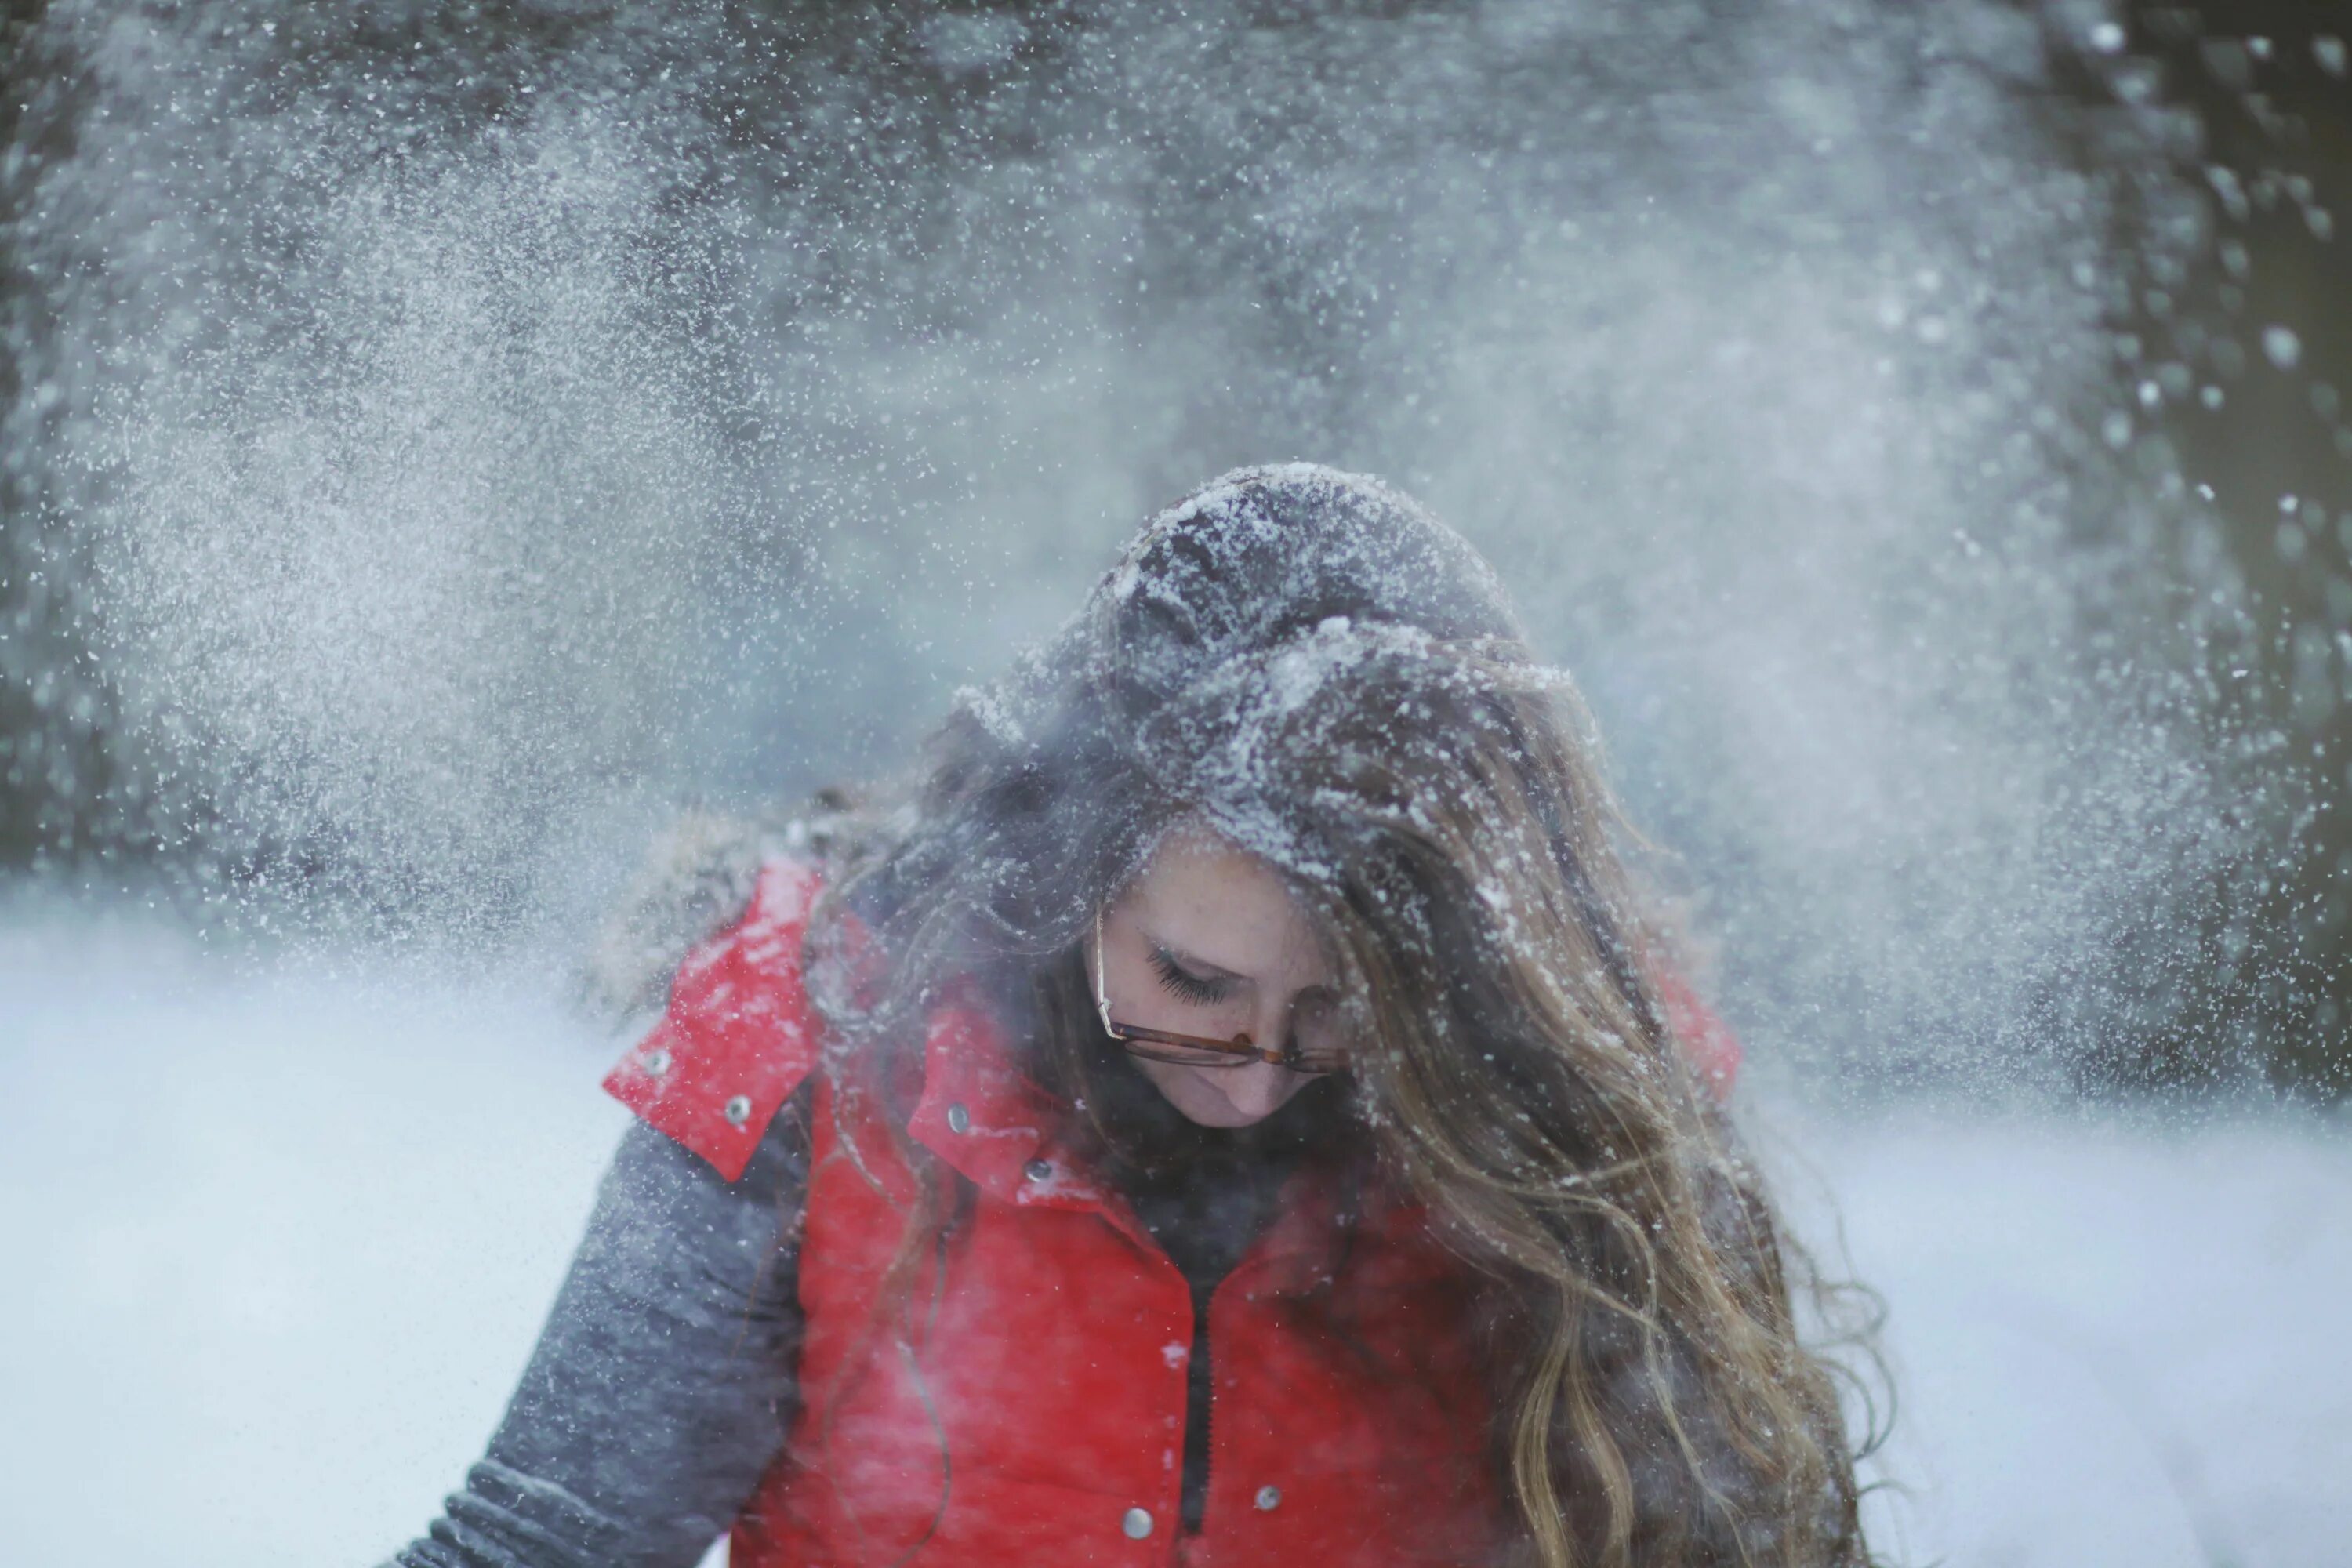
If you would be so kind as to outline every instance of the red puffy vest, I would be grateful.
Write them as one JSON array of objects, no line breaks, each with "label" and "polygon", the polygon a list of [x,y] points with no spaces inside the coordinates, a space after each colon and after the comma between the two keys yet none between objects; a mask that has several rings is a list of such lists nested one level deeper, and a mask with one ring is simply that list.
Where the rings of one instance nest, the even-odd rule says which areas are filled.
[{"label": "red puffy vest", "polygon": [[1343,1215],[1338,1181],[1312,1163],[1291,1180],[1276,1220],[1210,1298],[1211,1460],[1202,1529],[1180,1532],[1179,1506],[1192,1309],[1187,1282],[1116,1192],[1094,1180],[1063,1139],[1069,1110],[1027,1079],[984,1011],[950,1005],[931,1017],[919,1094],[906,1132],[977,1190],[942,1256],[917,1269],[906,1310],[877,1316],[882,1277],[898,1249],[916,1182],[872,1106],[819,1069],[819,1027],[801,985],[801,939],[817,879],[803,867],[771,865],[743,921],[681,966],[667,1016],[605,1080],[608,1090],[734,1180],[787,1097],[814,1073],[813,1157],[797,1285],[807,1321],[800,1370],[803,1406],[786,1446],[733,1527],[734,1568],[887,1568],[915,1562],[1011,1568],[1182,1563],[1205,1568],[1340,1568],[1480,1562],[1499,1521],[1486,1450],[1489,1411],[1467,1344],[1468,1278],[1411,1205],[1371,1199]]}]

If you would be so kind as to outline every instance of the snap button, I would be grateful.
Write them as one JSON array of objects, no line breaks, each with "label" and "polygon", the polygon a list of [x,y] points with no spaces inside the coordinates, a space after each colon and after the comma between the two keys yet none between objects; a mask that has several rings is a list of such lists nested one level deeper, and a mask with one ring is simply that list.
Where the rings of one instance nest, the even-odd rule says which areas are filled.
[{"label": "snap button", "polygon": [[1261,1486],[1255,1494],[1255,1507],[1261,1510],[1272,1510],[1280,1503],[1282,1494],[1277,1487],[1271,1485]]},{"label": "snap button", "polygon": [[748,1119],[751,1110],[751,1100],[748,1095],[739,1093],[729,1100],[723,1107],[723,1116],[731,1125],[741,1126]]},{"label": "snap button", "polygon": [[1053,1175],[1054,1168],[1050,1162],[1042,1158],[1034,1158],[1025,1163],[1024,1173],[1030,1180],[1042,1182]]},{"label": "snap button", "polygon": [[656,1048],[645,1057],[641,1064],[644,1071],[651,1076],[658,1077],[667,1073],[672,1064],[672,1058],[667,1048]]},{"label": "snap button", "polygon": [[1153,1519],[1149,1511],[1139,1507],[1130,1507],[1122,1519],[1122,1531],[1129,1539],[1140,1541],[1150,1536],[1153,1528]]},{"label": "snap button", "polygon": [[970,1117],[967,1108],[960,1101],[949,1105],[946,1114],[947,1124],[951,1131],[960,1134],[969,1131]]}]

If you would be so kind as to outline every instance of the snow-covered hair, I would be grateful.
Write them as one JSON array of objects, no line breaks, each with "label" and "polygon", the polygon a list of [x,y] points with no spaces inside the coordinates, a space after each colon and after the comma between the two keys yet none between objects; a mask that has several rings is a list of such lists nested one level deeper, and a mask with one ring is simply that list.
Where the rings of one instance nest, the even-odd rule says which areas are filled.
[{"label": "snow-covered hair", "polygon": [[[1173,817],[1197,815],[1287,870],[1308,871],[1311,850],[1278,786],[1286,756],[1276,732],[1332,710],[1318,695],[1382,656],[1437,676],[1444,665],[1424,656],[1442,644],[1480,648],[1529,666],[1517,622],[1500,583],[1475,549],[1412,499],[1380,480],[1310,463],[1234,469],[1156,515],[1131,542],[1062,631],[992,685],[963,690],[929,744],[929,768],[910,808],[856,870],[845,898],[890,952],[939,981],[992,957],[1058,951],[1126,879]],[[895,1000],[920,1007],[920,984]]]}]

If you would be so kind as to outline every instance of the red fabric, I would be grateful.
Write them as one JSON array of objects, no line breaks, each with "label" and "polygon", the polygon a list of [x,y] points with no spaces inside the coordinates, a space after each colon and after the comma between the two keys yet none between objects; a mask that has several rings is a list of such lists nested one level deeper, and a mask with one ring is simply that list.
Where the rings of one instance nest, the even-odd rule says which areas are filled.
[{"label": "red fabric", "polygon": [[1697,1078],[1719,1102],[1728,1098],[1744,1056],[1738,1038],[1677,972],[1663,968],[1654,976],[1668,1026]]},{"label": "red fabric", "polygon": [[[940,1269],[927,1258],[909,1284],[914,1342],[899,1343],[894,1317],[876,1315],[914,1183],[869,1098],[820,1078],[814,1101],[815,1148],[798,1285],[808,1321],[801,1368],[806,1405],[786,1450],[736,1526],[731,1561],[742,1568],[865,1562],[882,1568],[921,1542],[923,1561],[979,1564],[1169,1563],[1255,1565],[1452,1563],[1480,1557],[1494,1517],[1483,1454],[1487,1416],[1467,1352],[1464,1280],[1414,1212],[1395,1207],[1341,1225],[1333,1173],[1302,1173],[1286,1194],[1280,1218],[1213,1294],[1211,1307],[1215,1382],[1209,1488],[1201,1532],[1178,1535],[1192,1311],[1189,1286],[1116,1193],[1092,1179],[1059,1134],[1068,1112],[1018,1072],[985,1013],[953,1005],[935,1016],[909,1134],[977,1189]],[[1140,1540],[1123,1527],[1134,1509],[1150,1515]]]},{"label": "red fabric", "polygon": [[[934,1014],[908,1137],[970,1181],[977,1194],[942,1258],[923,1258],[910,1279],[907,1318],[877,1310],[917,1183],[872,1094],[824,1072],[814,1085],[814,1150],[797,1285],[807,1321],[800,1364],[803,1408],[787,1445],[734,1526],[735,1568],[906,1562],[1031,1568],[1103,1563],[1220,1568],[1365,1568],[1483,1561],[1498,1515],[1485,1449],[1490,1413],[1469,1354],[1467,1279],[1415,1208],[1350,1190],[1335,1169],[1312,1165],[1294,1177],[1273,1225],[1211,1297],[1212,1455],[1202,1530],[1187,1537],[1177,1530],[1192,1309],[1187,1283],[1116,1192],[1093,1179],[1063,1138],[1069,1110],[1023,1075],[985,1011],[959,1001]],[[744,919],[681,970],[668,1016],[605,1081],[613,1093],[734,1179],[781,1104],[816,1067],[818,1028],[802,988],[797,960],[815,879],[797,867],[771,868]],[[1134,1509],[1149,1516],[1140,1540],[1124,1528]]]},{"label": "red fabric", "polygon": [[778,1110],[814,1065],[819,1037],[802,986],[802,937],[820,882],[812,869],[781,859],[764,868],[747,911],[735,925],[688,956],[677,972],[666,1016],[604,1079],[604,1088],[653,1126],[707,1160],[730,1182],[740,1176]]}]

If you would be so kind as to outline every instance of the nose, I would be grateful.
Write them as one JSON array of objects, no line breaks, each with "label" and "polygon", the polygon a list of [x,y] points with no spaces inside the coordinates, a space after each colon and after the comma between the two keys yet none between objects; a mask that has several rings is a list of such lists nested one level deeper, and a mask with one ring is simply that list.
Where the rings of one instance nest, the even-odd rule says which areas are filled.
[{"label": "nose", "polygon": [[1218,1087],[1236,1110],[1254,1119],[1265,1118],[1281,1108],[1294,1086],[1286,1080],[1291,1077],[1286,1068],[1257,1061],[1240,1067],[1218,1069],[1214,1077]]}]

